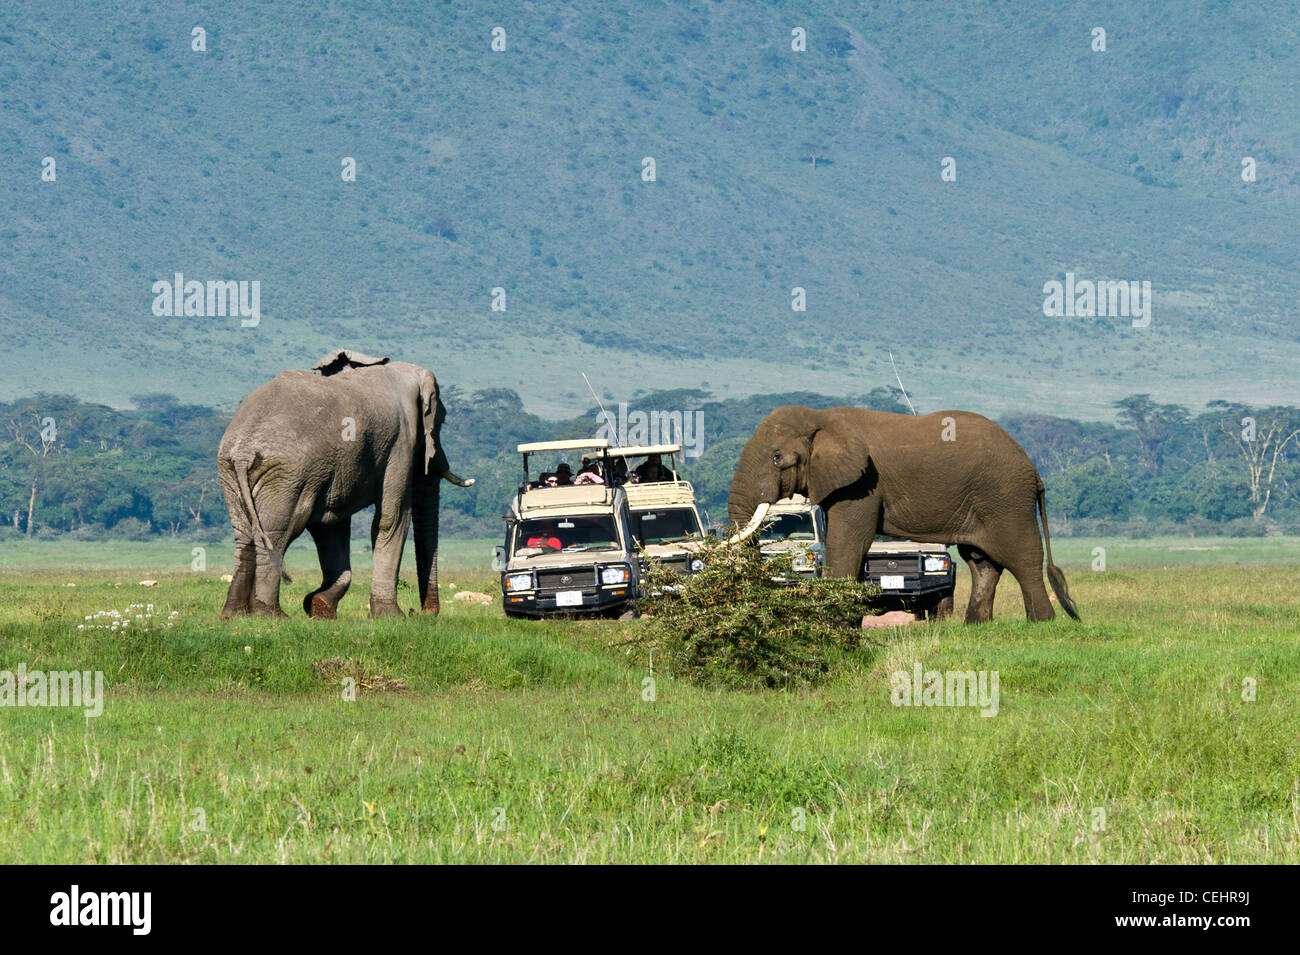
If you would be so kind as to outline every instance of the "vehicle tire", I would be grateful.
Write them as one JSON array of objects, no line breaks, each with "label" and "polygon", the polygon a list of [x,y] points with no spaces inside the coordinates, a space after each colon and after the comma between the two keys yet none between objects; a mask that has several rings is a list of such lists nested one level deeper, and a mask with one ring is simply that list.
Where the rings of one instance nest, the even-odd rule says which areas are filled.
[{"label": "vehicle tire", "polygon": [[934,618],[941,620],[951,616],[954,609],[954,598],[952,594],[948,594],[937,602],[934,609]]},{"label": "vehicle tire", "polygon": [[626,622],[638,618],[640,615],[639,611],[635,609],[629,609],[617,616],[618,622]]},{"label": "vehicle tire", "polygon": [[507,619],[528,619],[526,614],[506,610],[504,612]]}]

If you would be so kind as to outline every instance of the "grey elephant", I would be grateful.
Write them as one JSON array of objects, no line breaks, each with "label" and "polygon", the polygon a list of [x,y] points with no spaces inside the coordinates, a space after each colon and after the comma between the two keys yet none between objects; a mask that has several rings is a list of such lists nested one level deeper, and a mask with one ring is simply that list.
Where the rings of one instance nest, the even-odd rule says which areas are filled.
[{"label": "grey elephant", "polygon": [[1062,571],[1052,563],[1043,484],[1026,451],[999,426],[979,414],[952,410],[913,416],[845,407],[820,410],[785,405],[768,414],[745,445],[729,492],[729,518],[740,530],[732,541],[744,541],[758,529],[771,503],[799,492],[824,509],[827,521],[827,568],[834,576],[859,578],[865,555],[877,533],[918,540],[954,544],[971,569],[972,587],[966,622],[991,620],[995,589],[1003,569],[1009,569],[1020,585],[1028,619],[1051,620],[1055,614],[1043,582],[1044,544],[1046,548],[1048,579],[1064,611],[1078,620]]},{"label": "grey elephant", "polygon": [[374,568],[369,610],[372,617],[401,613],[396,600],[397,579],[408,528],[413,520],[421,611],[438,614],[437,568],[439,491],[443,478],[466,488],[474,483],[452,474],[439,439],[445,414],[434,375],[423,367],[340,349],[325,356],[311,371],[286,371],[253,392],[240,405],[222,439],[218,454],[219,477],[236,538],[236,563],[222,618],[248,612],[281,615],[279,592],[286,548],[306,529],[315,542],[323,576],[322,585],[304,599],[304,610],[311,616],[334,618],[338,602],[350,586],[350,527],[352,514],[372,505],[376,508],[371,528]]}]

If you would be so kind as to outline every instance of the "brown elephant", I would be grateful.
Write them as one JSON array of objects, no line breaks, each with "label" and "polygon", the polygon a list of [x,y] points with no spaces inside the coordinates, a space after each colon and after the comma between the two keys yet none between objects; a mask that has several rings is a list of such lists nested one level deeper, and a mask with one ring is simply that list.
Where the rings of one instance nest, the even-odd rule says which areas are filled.
[{"label": "brown elephant", "polygon": [[781,406],[766,417],[745,445],[729,492],[729,520],[742,529],[733,540],[745,540],[757,530],[770,504],[798,492],[823,508],[827,519],[827,569],[833,576],[861,578],[864,558],[877,533],[918,540],[955,544],[971,570],[972,588],[966,622],[991,620],[995,589],[1004,567],[1018,580],[1029,620],[1051,620],[1055,614],[1042,580],[1045,543],[1048,579],[1064,611],[1078,620],[1062,571],[1052,563],[1043,484],[1026,451],[999,426],[979,414],[954,410],[914,416],[845,407],[818,410],[800,406]]}]

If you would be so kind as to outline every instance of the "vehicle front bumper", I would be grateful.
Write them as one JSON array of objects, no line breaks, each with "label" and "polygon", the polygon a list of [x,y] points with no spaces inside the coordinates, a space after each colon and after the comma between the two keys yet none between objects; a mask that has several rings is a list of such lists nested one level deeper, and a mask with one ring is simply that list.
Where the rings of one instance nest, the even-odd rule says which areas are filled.
[{"label": "vehicle front bumper", "polygon": [[635,591],[631,584],[581,588],[582,605],[561,605],[557,603],[558,590],[542,590],[513,593],[503,593],[502,607],[505,612],[535,617],[579,615],[600,613],[623,607],[634,599]]}]

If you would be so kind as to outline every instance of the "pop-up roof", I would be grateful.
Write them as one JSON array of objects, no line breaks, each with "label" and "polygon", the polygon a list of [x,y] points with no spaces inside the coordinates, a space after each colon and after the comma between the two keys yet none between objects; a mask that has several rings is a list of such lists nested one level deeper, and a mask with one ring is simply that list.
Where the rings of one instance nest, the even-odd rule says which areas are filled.
[{"label": "pop-up roof", "polygon": [[[609,457],[636,457],[652,455],[664,455],[680,453],[680,445],[674,444],[661,444],[657,445],[618,447],[608,447]],[[600,456],[600,453],[592,452],[583,455],[584,460]]]},{"label": "pop-up roof", "polygon": [[523,443],[517,445],[517,452],[523,454],[558,451],[568,451],[584,449],[595,449],[593,456],[600,456],[609,446],[608,440],[601,438],[587,438],[564,440]]}]

